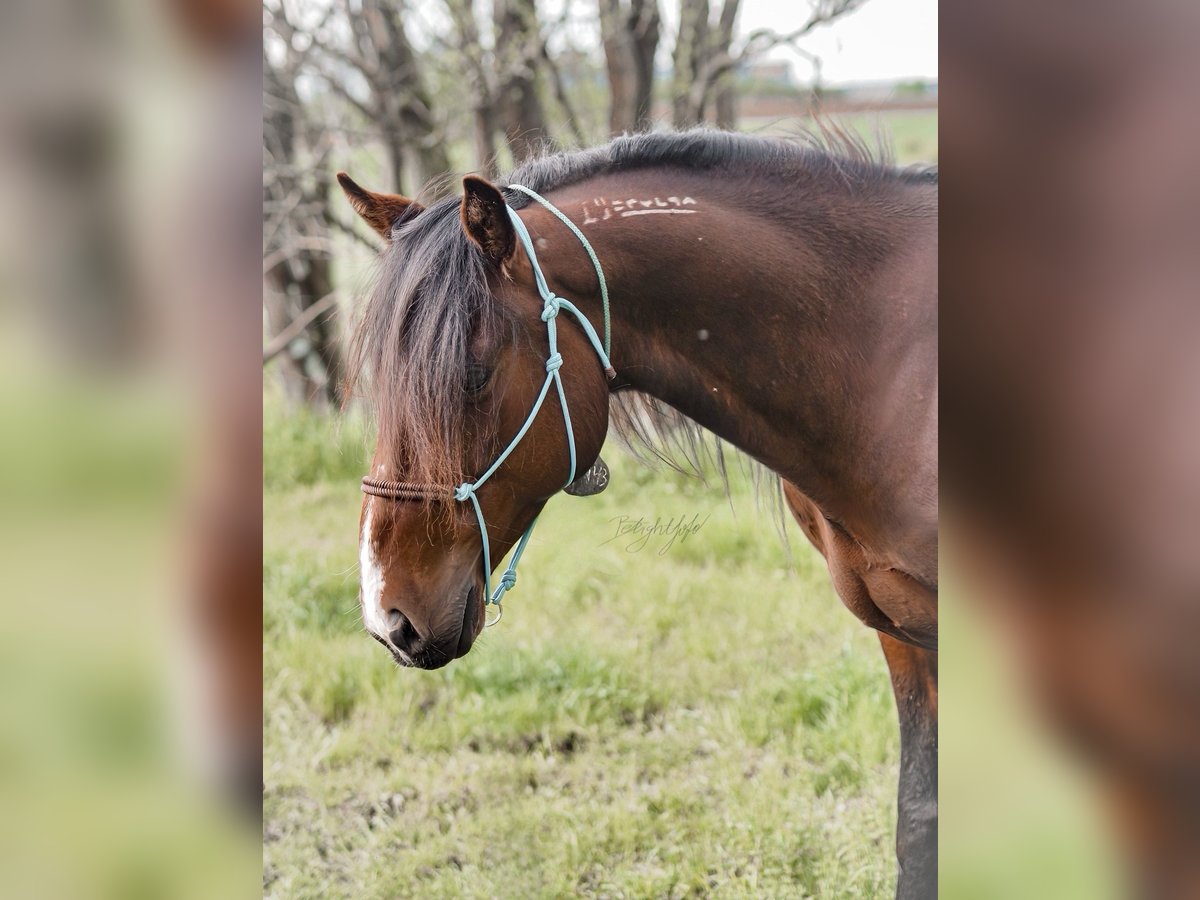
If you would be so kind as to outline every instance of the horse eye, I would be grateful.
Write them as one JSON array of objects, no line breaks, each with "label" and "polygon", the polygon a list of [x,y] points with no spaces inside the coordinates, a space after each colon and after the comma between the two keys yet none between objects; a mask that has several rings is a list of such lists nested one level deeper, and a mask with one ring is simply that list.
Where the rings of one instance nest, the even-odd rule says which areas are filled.
[{"label": "horse eye", "polygon": [[480,393],[486,385],[491,375],[491,370],[485,366],[479,365],[468,365],[464,385],[464,389],[467,394],[474,395]]}]

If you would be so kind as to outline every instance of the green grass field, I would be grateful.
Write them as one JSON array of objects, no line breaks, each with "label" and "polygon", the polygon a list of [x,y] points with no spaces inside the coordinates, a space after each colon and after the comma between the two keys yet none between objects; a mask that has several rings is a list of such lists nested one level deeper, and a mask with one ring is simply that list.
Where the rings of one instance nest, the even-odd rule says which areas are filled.
[{"label": "green grass field", "polygon": [[[437,672],[402,670],[361,629],[356,600],[356,535],[366,440],[352,421],[335,434],[330,421],[284,416],[268,403],[265,443],[264,548],[265,894],[275,897],[480,897],[889,896],[893,889],[893,814],[898,745],[889,680],[876,640],[836,599],[821,560],[791,526],[790,558],[769,510],[759,511],[748,476],[735,475],[730,501],[718,485],[646,468],[610,445],[613,486],[597,498],[557,497],[546,509],[499,627],[485,632],[469,655]],[[657,536],[639,550],[613,538],[620,517],[700,517],[701,530],[669,547]]]}]

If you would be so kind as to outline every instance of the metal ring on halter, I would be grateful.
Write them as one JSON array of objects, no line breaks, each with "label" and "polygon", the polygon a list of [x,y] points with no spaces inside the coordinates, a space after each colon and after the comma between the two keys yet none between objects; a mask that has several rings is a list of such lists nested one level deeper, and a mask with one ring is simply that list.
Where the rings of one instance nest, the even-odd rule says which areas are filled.
[{"label": "metal ring on halter", "polygon": [[496,610],[496,617],[488,621],[486,618],[486,611],[485,614],[485,619],[484,626],[485,628],[493,626],[499,623],[502,618],[503,614],[502,604],[498,603],[493,604]]}]

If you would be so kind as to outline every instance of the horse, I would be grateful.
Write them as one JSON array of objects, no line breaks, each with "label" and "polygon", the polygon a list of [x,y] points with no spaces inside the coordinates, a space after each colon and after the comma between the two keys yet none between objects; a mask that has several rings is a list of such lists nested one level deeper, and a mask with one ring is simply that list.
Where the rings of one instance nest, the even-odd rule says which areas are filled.
[{"label": "horse", "polygon": [[[806,142],[702,130],[621,136],[600,147],[541,156],[519,166],[501,187],[473,174],[463,179],[463,194],[429,202],[365,190],[342,172],[338,179],[353,209],[385,240],[378,281],[365,302],[352,342],[353,387],[373,404],[379,428],[359,523],[362,615],[367,630],[402,665],[433,669],[467,653],[495,605],[497,616],[539,511],[559,490],[590,494],[608,482],[600,452],[611,423],[625,434],[682,427],[687,435],[714,434],[777,475],[789,510],[825,560],[840,600],[879,635],[898,706],[901,743],[897,826],[898,898],[935,896],[937,859],[937,169],[897,169],[848,136]],[[510,549],[514,558],[493,590],[491,571]]]}]

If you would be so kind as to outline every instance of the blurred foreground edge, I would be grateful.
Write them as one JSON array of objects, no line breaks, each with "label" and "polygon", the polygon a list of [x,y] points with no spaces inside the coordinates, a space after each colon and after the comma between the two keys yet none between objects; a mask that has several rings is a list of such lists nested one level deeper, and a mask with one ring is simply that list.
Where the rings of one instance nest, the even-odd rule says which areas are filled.
[{"label": "blurred foreground edge", "polygon": [[10,712],[0,730],[0,787],[8,826],[0,831],[0,866],[7,890],[22,896],[236,896],[256,890],[261,793],[261,6],[244,0],[133,3],[42,0],[7,5],[0,17],[0,318],[0,534],[5,551],[0,657],[14,676],[0,682],[0,700]]},{"label": "blurred foreground edge", "polygon": [[1200,168],[1200,53],[1200,6],[1170,1],[1042,4],[1018,0],[1007,3],[962,2],[941,7],[943,232],[942,263],[943,499],[966,539],[967,593],[1010,640],[1020,680],[1085,765],[1103,793],[1128,863],[1129,889],[1135,896],[1200,897],[1200,513]]}]

